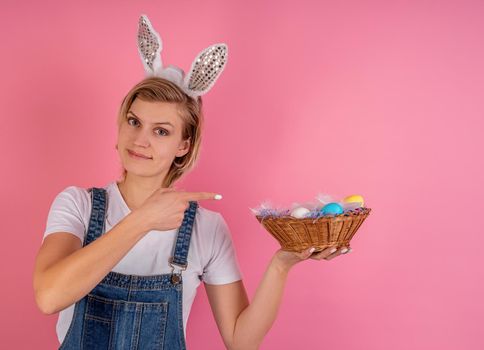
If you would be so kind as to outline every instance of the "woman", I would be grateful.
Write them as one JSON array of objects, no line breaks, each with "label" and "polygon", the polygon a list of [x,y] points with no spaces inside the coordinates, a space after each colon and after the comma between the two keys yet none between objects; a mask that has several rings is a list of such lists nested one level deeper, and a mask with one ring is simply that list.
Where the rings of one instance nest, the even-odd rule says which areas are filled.
[{"label": "woman", "polygon": [[[132,88],[124,99],[118,115],[118,141],[116,146],[123,168],[123,176],[101,188],[66,187],[55,199],[50,210],[43,242],[35,262],[34,286],[37,305],[44,314],[60,313],[56,329],[62,349],[185,349],[185,331],[189,312],[199,284],[202,280],[219,330],[227,349],[257,349],[275,320],[288,273],[295,264],[308,258],[329,260],[346,251],[329,248],[312,256],[312,250],[296,253],[279,250],[274,254],[250,305],[244,286],[227,224],[220,213],[203,208],[197,201],[221,198],[216,193],[179,191],[172,185],[192,168],[198,158],[203,118],[201,94],[210,89],[221,70],[194,94],[194,84],[186,86],[177,74],[178,70],[172,67],[163,74],[146,78]],[[188,76],[196,78],[196,63]]]}]

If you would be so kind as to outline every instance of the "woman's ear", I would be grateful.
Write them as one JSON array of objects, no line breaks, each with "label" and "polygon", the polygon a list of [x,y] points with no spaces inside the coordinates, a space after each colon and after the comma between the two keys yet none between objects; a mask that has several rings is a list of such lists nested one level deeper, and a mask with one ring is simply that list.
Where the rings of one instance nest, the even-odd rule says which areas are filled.
[{"label": "woman's ear", "polygon": [[178,151],[176,155],[176,157],[181,157],[185,155],[189,152],[190,148],[190,142],[191,138],[188,138],[188,139],[181,141],[181,143]]}]

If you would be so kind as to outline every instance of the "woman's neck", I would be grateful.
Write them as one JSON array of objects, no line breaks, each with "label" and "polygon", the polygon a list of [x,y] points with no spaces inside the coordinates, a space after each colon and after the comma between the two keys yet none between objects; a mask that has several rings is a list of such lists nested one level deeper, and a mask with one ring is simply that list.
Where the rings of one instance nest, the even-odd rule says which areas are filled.
[{"label": "woman's neck", "polygon": [[127,174],[124,180],[117,183],[119,190],[125,202],[130,210],[132,211],[136,209],[142,205],[148,197],[150,197],[155,191],[161,187],[159,180],[155,181],[137,181],[131,178]]}]

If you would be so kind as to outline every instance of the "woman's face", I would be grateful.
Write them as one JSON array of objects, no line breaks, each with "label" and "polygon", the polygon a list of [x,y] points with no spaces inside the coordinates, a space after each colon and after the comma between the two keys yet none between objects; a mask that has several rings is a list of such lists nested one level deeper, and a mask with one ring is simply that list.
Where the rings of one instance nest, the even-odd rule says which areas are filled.
[{"label": "woman's face", "polygon": [[[182,141],[182,120],[177,111],[176,103],[158,102],[148,102],[136,98],[128,111],[125,119],[121,121],[118,136],[118,151],[122,163],[127,172],[141,176],[160,176],[164,177],[167,173],[175,157],[179,157],[185,155],[189,150],[189,140]],[[130,152],[136,153],[145,157],[137,157]]]}]

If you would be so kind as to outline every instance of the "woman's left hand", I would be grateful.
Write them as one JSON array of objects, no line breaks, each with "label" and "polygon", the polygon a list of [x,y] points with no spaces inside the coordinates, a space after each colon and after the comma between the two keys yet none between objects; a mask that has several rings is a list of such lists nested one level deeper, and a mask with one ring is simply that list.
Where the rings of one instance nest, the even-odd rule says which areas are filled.
[{"label": "woman's left hand", "polygon": [[321,251],[316,253],[312,253],[310,248],[302,252],[293,252],[282,250],[282,248],[275,252],[274,259],[277,264],[288,271],[291,267],[300,262],[309,258],[316,260],[330,260],[340,255],[347,254],[353,250],[349,247],[341,247],[335,250],[336,246],[332,246],[325,249]]}]

